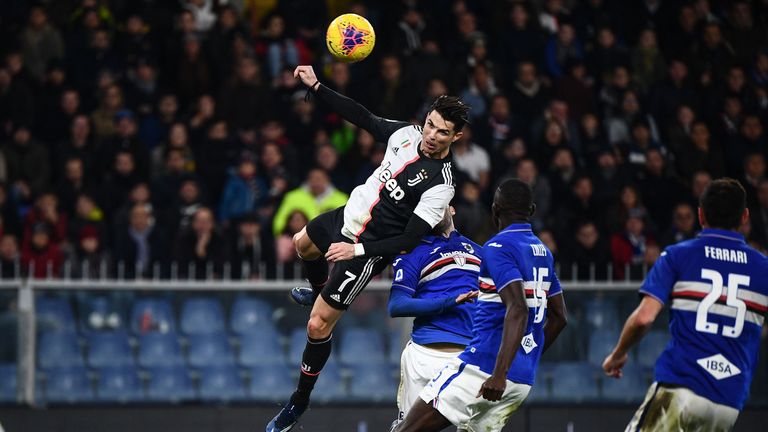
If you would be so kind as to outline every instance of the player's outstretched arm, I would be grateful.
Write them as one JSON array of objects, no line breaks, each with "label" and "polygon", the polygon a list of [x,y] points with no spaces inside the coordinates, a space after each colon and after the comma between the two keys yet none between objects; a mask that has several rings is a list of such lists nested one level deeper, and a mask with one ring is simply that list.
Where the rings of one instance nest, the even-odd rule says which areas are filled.
[{"label": "player's outstretched arm", "polygon": [[547,318],[543,329],[545,338],[544,353],[552,345],[567,324],[567,313],[563,294],[561,293],[548,299],[547,308]]},{"label": "player's outstretched arm", "polygon": [[477,396],[481,396],[490,401],[496,401],[500,400],[506,387],[506,376],[520,345],[528,318],[529,312],[524,295],[524,288],[521,281],[517,280],[510,283],[500,289],[499,294],[506,309],[501,343],[492,375],[483,384]]},{"label": "player's outstretched arm", "polygon": [[464,303],[471,302],[478,296],[479,291],[469,291],[458,296],[449,296],[439,300],[433,298],[427,299],[414,298],[409,292],[392,288],[388,304],[388,309],[390,317],[414,317],[427,316],[439,314],[449,309]]},{"label": "player's outstretched arm", "polygon": [[411,217],[403,233],[394,237],[363,243],[354,244],[341,242],[331,244],[326,254],[326,259],[330,262],[342,261],[351,259],[360,256],[392,256],[409,252],[419,244],[420,239],[431,231],[432,227],[429,223],[414,214]]},{"label": "player's outstretched arm", "polygon": [[613,351],[607,356],[602,365],[603,369],[607,376],[618,378],[622,378],[622,372],[621,370],[628,360],[628,353],[631,348],[639,342],[642,338],[650,329],[658,314],[663,306],[657,299],[649,295],[645,295],[640,304],[629,317],[625,324],[618,342]]},{"label": "player's outstretched arm", "polygon": [[298,78],[307,86],[316,93],[318,97],[327,103],[339,114],[344,118],[357,126],[370,132],[378,142],[382,142],[386,143],[391,135],[397,130],[409,125],[411,123],[389,120],[375,115],[363,106],[352,99],[342,95],[321,84],[318,79],[314,71],[312,66],[304,65],[297,66],[294,72],[294,77]]}]

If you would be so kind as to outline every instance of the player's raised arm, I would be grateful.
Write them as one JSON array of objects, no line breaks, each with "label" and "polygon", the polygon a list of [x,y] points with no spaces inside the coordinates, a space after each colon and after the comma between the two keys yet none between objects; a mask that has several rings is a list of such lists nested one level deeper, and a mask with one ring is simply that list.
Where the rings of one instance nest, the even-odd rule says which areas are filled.
[{"label": "player's raised arm", "polygon": [[371,133],[378,142],[387,142],[392,133],[403,127],[410,125],[410,123],[385,119],[375,115],[359,103],[330,89],[320,83],[314,71],[312,66],[303,65],[305,66],[297,66],[294,72],[294,77],[298,78],[307,86],[322,100],[327,103],[339,114],[344,118],[359,127]]},{"label": "player's raised arm", "polygon": [[663,306],[661,302],[650,295],[645,295],[640,304],[630,316],[627,320],[621,334],[619,341],[614,349],[606,358],[603,363],[603,369],[606,375],[618,378],[622,376],[621,370],[627,361],[629,350],[640,341],[645,334],[649,331],[658,314]]}]

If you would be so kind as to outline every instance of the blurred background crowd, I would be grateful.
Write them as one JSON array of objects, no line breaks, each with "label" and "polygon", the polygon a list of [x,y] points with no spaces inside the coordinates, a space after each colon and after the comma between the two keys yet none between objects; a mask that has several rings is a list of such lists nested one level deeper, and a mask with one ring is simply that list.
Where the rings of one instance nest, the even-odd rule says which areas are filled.
[{"label": "blurred background crowd", "polygon": [[[324,84],[359,101],[379,116],[422,123],[431,100],[444,93],[459,95],[471,106],[471,124],[453,150],[457,182],[455,203],[457,229],[480,243],[494,232],[489,216],[493,187],[505,178],[518,177],[532,185],[538,207],[532,224],[560,262],[562,278],[635,278],[637,269],[651,265],[664,247],[697,234],[697,198],[711,179],[727,175],[739,179],[747,190],[752,220],[742,229],[751,244],[764,251],[768,245],[768,180],[766,176],[768,93],[768,1],[666,0],[500,1],[496,0],[366,1],[325,0],[4,0],[0,15],[0,275],[8,278],[24,272],[40,277],[117,275],[128,278],[153,275],[203,278],[208,275],[266,277],[291,274],[295,257],[290,237],[314,216],[344,204],[351,190],[375,170],[386,147],[312,98],[291,74],[297,64],[313,64]],[[331,18],[348,10],[367,17],[375,27],[378,42],[372,56],[354,66],[332,62],[325,48],[325,29]]]}]

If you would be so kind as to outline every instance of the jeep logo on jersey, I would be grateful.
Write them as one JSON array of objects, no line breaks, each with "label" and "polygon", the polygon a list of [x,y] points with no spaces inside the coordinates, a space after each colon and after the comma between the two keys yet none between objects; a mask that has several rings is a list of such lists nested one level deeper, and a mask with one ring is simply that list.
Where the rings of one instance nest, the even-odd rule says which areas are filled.
[{"label": "jeep logo on jersey", "polygon": [[697,363],[716,379],[720,380],[740,374],[741,370],[729,361],[721,354],[717,354],[715,355],[697,360]]},{"label": "jeep logo on jersey", "polygon": [[384,184],[386,190],[390,192],[389,196],[397,201],[404,199],[405,193],[402,188],[398,185],[396,180],[392,176],[392,172],[389,168],[392,162],[387,162],[381,166],[381,170],[378,175],[378,179]]}]

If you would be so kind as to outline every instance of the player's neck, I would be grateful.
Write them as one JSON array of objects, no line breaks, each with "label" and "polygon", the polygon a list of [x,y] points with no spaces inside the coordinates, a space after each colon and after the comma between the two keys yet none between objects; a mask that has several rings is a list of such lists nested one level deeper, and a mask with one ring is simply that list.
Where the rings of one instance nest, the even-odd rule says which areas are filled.
[{"label": "player's neck", "polygon": [[421,154],[428,158],[432,159],[436,159],[438,160],[446,158],[449,154],[450,152],[450,148],[446,148],[446,149],[440,152],[438,152],[430,153],[421,146],[419,148],[421,152]]},{"label": "player's neck", "polygon": [[500,230],[513,224],[528,224],[531,222],[525,218],[518,216],[509,216],[505,217],[499,217],[499,224],[498,229]]}]

